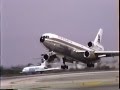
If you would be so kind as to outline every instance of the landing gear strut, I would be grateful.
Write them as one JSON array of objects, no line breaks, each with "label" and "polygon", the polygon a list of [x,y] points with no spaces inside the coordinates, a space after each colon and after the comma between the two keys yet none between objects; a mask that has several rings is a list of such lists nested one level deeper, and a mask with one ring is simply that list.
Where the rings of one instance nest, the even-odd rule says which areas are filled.
[{"label": "landing gear strut", "polygon": [[65,58],[63,58],[63,65],[61,65],[61,69],[68,69],[68,67],[65,63]]}]

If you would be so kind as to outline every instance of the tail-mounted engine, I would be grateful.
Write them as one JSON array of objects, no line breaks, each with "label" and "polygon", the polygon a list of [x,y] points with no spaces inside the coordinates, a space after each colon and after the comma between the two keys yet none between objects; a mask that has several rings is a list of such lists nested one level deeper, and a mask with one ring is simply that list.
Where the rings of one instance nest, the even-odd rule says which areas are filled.
[{"label": "tail-mounted engine", "polygon": [[94,45],[94,43],[90,41],[89,43],[88,41],[88,46],[91,47],[95,46]]},{"label": "tail-mounted engine", "polygon": [[104,48],[101,44],[97,43],[93,43],[91,40],[89,43],[88,41],[88,47],[95,50],[100,50],[98,51],[103,50],[104,50]]}]

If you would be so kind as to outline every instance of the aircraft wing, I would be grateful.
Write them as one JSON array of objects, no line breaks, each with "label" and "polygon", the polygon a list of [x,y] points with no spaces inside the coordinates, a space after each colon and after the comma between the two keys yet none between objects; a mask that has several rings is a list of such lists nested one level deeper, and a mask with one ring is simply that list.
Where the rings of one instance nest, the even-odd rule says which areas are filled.
[{"label": "aircraft wing", "polygon": [[41,71],[47,71],[54,70],[58,70],[62,69],[58,67],[56,68],[50,68],[40,69],[36,70],[36,72]]},{"label": "aircraft wing", "polygon": [[110,57],[119,56],[119,51],[95,51],[95,54],[99,57]]},{"label": "aircraft wing", "polygon": [[43,70],[45,71],[56,70],[60,70],[62,68],[57,67],[59,68],[49,68]]},{"label": "aircraft wing", "polygon": [[[99,58],[102,57],[110,57],[119,56],[119,51],[94,51],[95,55],[99,57]],[[77,55],[82,54],[86,51],[78,51],[80,50],[74,52],[77,52],[75,54]]]}]

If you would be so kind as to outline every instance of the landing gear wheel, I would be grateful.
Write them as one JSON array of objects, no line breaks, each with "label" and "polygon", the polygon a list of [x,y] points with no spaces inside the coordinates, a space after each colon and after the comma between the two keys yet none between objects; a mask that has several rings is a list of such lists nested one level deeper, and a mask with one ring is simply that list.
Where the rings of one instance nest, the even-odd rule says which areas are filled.
[{"label": "landing gear wheel", "polygon": [[94,64],[87,64],[87,67],[94,67]]},{"label": "landing gear wheel", "polygon": [[61,65],[61,69],[68,69],[68,66],[66,65]]},{"label": "landing gear wheel", "polygon": [[66,64],[66,69],[68,69],[68,66]]}]

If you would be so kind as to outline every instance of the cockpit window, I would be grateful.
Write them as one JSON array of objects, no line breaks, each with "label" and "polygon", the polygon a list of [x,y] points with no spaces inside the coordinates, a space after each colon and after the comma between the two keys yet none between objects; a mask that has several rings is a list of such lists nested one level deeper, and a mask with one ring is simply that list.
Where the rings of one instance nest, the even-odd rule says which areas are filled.
[{"label": "cockpit window", "polygon": [[49,36],[48,36],[44,36],[42,37],[49,38]]}]

